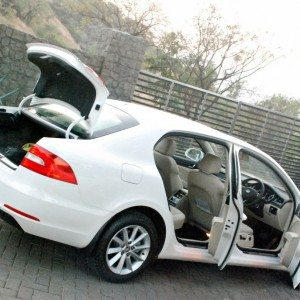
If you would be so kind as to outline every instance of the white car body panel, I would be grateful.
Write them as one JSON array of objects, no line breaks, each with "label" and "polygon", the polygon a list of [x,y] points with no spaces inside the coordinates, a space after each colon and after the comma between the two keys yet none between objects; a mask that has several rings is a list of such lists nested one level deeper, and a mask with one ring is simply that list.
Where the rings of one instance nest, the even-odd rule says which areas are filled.
[{"label": "white car body panel", "polygon": [[[141,206],[149,207],[157,211],[162,217],[166,226],[166,239],[158,258],[185,260],[212,263],[217,263],[206,249],[199,249],[182,246],[176,239],[172,216],[170,212],[162,180],[154,162],[153,149],[158,140],[168,133],[173,132],[183,132],[217,138],[251,150],[271,161],[278,173],[282,176],[299,205],[300,196],[298,189],[282,168],[269,156],[251,145],[201,124],[170,114],[131,103],[110,100],[106,102],[120,109],[137,119],[139,125],[111,134],[102,137],[89,140],[72,140],[49,138],[44,138],[37,143],[62,158],[71,165],[78,182],[78,186],[47,178],[19,166],[15,172],[0,162],[0,208],[13,216],[24,230],[29,233],[76,247],[83,248],[89,244],[101,228],[115,215],[130,207]],[[280,263],[278,257],[273,257],[245,254],[235,246],[228,260],[228,264],[287,270]],[[29,220],[10,211],[3,206],[6,202],[21,210],[38,217],[40,222]],[[124,180],[124,170],[124,165],[135,166],[125,173],[130,180]]]},{"label": "white car body panel", "polygon": [[[66,50],[59,47],[47,44],[41,43],[32,43],[27,45],[27,54],[44,54],[49,56],[54,57],[64,62],[69,66],[76,70],[91,82],[95,89],[96,93],[95,99],[91,99],[93,103],[92,107],[88,115],[83,115],[79,114],[78,118],[85,117],[90,129],[90,133],[93,134],[96,124],[100,116],[102,106],[103,106],[107,99],[109,93],[101,78],[89,67],[83,63],[72,53]],[[31,103],[45,102],[45,98],[39,98],[34,96]],[[100,106],[100,109],[97,109],[97,106]]]},{"label": "white car body panel", "polygon": [[[292,277],[293,285],[295,289],[299,284],[300,282],[300,270],[299,266],[300,256],[300,242],[298,242],[298,245],[296,251],[294,255],[291,263],[287,268],[288,271]],[[298,268],[297,272],[296,269],[296,268]],[[300,234],[297,235],[300,236]]]}]

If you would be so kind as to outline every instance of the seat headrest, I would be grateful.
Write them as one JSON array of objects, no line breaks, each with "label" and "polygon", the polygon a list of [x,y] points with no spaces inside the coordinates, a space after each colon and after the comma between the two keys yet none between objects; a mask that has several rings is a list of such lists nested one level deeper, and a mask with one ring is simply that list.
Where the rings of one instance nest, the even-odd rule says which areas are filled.
[{"label": "seat headrest", "polygon": [[209,175],[212,174],[217,174],[221,171],[222,165],[220,157],[217,156],[210,153],[207,153],[204,157],[198,164],[197,166],[200,171],[204,173]]},{"label": "seat headrest", "polygon": [[177,147],[176,143],[173,139],[169,138],[165,138],[162,140],[156,145],[155,150],[156,151],[164,155],[171,156],[172,156],[176,153],[176,149]]}]

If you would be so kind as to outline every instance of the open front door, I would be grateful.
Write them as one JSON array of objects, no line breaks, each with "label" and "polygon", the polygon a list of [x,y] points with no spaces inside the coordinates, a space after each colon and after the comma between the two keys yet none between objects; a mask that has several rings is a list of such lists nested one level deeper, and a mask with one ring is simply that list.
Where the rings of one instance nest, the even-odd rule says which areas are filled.
[{"label": "open front door", "polygon": [[299,204],[289,230],[285,233],[284,238],[284,245],[280,254],[281,263],[287,268],[291,276],[293,283],[295,289],[300,283],[300,204]]},{"label": "open front door", "polygon": [[219,217],[214,217],[210,234],[210,238],[208,250],[217,262],[220,269],[224,268],[229,260],[236,243],[236,239],[238,235],[239,228],[242,221],[243,211],[243,205],[241,196],[241,192],[239,176],[240,176],[238,159],[236,146],[232,145],[229,153],[228,172],[229,191],[224,205],[223,206]]}]

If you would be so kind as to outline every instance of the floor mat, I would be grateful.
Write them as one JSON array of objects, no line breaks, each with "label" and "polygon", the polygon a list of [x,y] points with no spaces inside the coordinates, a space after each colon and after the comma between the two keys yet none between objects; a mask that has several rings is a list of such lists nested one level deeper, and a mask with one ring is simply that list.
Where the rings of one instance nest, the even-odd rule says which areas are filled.
[{"label": "floor mat", "polygon": [[197,240],[204,241],[208,240],[208,238],[205,232],[194,226],[188,224],[184,224],[183,227],[175,231],[176,232],[176,236],[181,238]]}]

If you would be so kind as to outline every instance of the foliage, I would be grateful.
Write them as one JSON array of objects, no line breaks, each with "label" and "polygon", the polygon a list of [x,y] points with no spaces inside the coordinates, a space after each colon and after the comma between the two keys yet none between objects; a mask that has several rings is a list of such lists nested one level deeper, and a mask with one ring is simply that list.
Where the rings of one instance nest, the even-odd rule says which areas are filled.
[{"label": "foliage", "polygon": [[65,42],[62,37],[57,31],[55,26],[50,24],[44,24],[40,26],[35,26],[35,31],[37,35],[43,38],[48,41],[50,41],[55,44],[58,45],[65,46]]},{"label": "foliage", "polygon": [[78,20],[81,26],[97,26],[99,27],[104,26],[117,29],[124,32],[127,32],[135,36],[141,36],[147,39],[153,38],[153,29],[154,29],[163,23],[163,18],[161,9],[153,2],[149,0],[145,1],[129,0],[112,0],[108,1],[100,0],[91,0],[87,1],[73,0],[61,0],[60,5],[69,13],[78,16]]},{"label": "foliage", "polygon": [[4,15],[7,15],[8,14],[13,10],[12,3],[10,0],[0,0],[0,13]]},{"label": "foliage", "polygon": [[245,91],[246,79],[270,62],[272,55],[260,45],[257,37],[241,31],[238,25],[229,25],[225,26],[217,10],[212,6],[208,9],[202,11],[194,20],[193,34],[189,36],[180,31],[176,32],[164,32],[159,36],[159,30],[164,22],[164,17],[160,9],[153,0],[92,0],[86,1],[72,0],[0,0],[0,13],[14,14],[31,27],[38,36],[60,45],[64,46],[65,40],[56,25],[50,22],[51,18],[56,17],[62,22],[80,45],[82,49],[90,53],[97,52],[99,29],[105,26],[124,31],[136,36],[141,36],[157,44],[156,50],[148,53],[145,66],[149,70],[174,79],[212,91],[236,98]]},{"label": "foliage", "polygon": [[248,33],[243,33],[240,29],[238,25],[230,25],[224,26],[223,22],[215,7],[210,6],[210,8],[201,12],[194,20],[194,34],[190,37],[180,32],[174,32],[164,33],[159,40],[157,46],[157,51],[155,57],[151,56],[147,58],[146,63],[147,68],[151,71],[158,72],[162,75],[222,94],[237,97],[243,90],[246,78],[250,76],[268,64],[272,60],[272,55],[260,45],[257,37]]},{"label": "foliage", "polygon": [[257,105],[279,112],[284,113],[290,116],[299,117],[300,115],[300,99],[291,98],[281,94],[274,94],[274,95],[270,97],[256,103]]},{"label": "foliage", "polygon": [[0,12],[4,15],[12,17],[14,16],[18,18],[31,28],[34,33],[39,37],[44,39],[52,43],[63,46],[67,46],[67,44],[60,32],[58,28],[53,24],[51,24],[51,19],[56,17],[47,0],[0,0]]},{"label": "foliage", "polygon": [[22,20],[23,22],[28,23],[36,16],[39,14],[41,16],[45,16],[49,10],[50,6],[49,8],[47,1],[43,0],[0,0],[0,12],[4,14],[13,14]]}]

